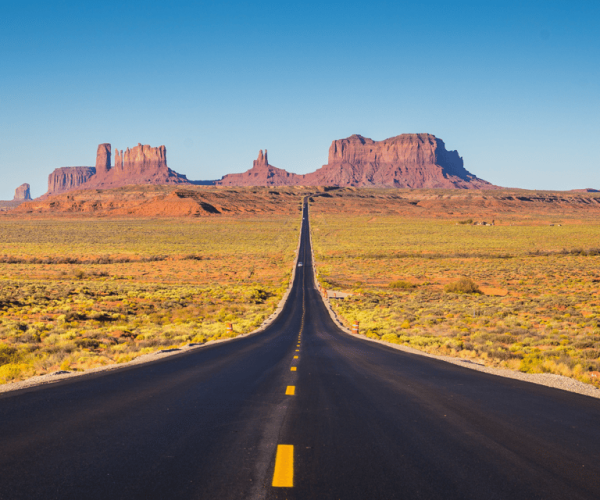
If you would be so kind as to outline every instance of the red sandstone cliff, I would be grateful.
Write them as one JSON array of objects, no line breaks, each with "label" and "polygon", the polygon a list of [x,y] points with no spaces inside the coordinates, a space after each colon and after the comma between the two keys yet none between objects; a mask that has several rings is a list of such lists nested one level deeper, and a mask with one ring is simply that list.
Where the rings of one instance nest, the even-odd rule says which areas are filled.
[{"label": "red sandstone cliff", "polygon": [[403,134],[383,141],[377,141],[357,135],[344,139],[333,141],[329,151],[328,164],[314,172],[303,176],[305,185],[363,186],[385,186],[403,188],[442,188],[489,189],[495,186],[469,173],[464,167],[462,159],[456,151],[447,151],[443,141],[430,134]]},{"label": "red sandstone cliff", "polygon": [[27,182],[15,189],[15,193],[13,201],[29,201],[32,199],[30,193],[30,186]]},{"label": "red sandstone cliff", "polygon": [[[165,145],[158,147],[152,147],[148,145],[142,145],[138,143],[136,147],[122,151],[116,150],[114,167],[97,171],[97,175],[91,178],[85,186],[87,188],[97,188],[101,189],[118,187],[137,184],[188,184],[189,182],[186,177],[168,168],[167,164],[166,149]],[[104,164],[105,160],[106,148],[99,148],[97,162]],[[110,145],[100,145],[108,147],[108,165],[110,165]]]},{"label": "red sandstone cliff", "polygon": [[333,141],[329,151],[328,164],[312,173],[299,175],[268,165],[267,156],[260,153],[252,168],[244,173],[227,175],[215,184],[230,186],[280,186],[284,185],[364,187],[433,188],[493,189],[497,187],[471,174],[464,168],[463,161],[456,151],[447,151],[443,141],[430,134],[404,134],[382,141],[376,141],[357,135],[344,139]]},{"label": "red sandstone cliff", "polygon": [[301,185],[302,176],[285,171],[268,164],[267,149],[264,154],[261,149],[257,158],[253,163],[253,167],[249,170],[243,173],[226,175],[219,181],[214,182],[216,185],[229,186],[273,186],[296,185]]},{"label": "red sandstone cliff", "polygon": [[[264,155],[261,150],[251,169],[243,173],[226,175],[214,184],[225,186],[283,186],[287,185],[361,187],[495,189],[494,185],[471,174],[464,167],[463,160],[456,151],[447,151],[443,141],[430,134],[403,134],[383,141],[376,141],[357,135],[344,139],[333,141],[329,151],[328,163],[313,173],[302,175],[287,172],[269,164],[266,149]],[[56,170],[50,175],[48,195],[63,193],[76,188],[93,189],[106,189],[138,184],[197,184],[167,167],[166,146],[154,147],[139,144],[131,149],[115,151],[115,166],[111,168],[111,144],[99,144],[95,167],[66,167]]]},{"label": "red sandstone cliff", "polygon": [[55,169],[49,176],[48,181],[48,194],[50,195],[63,193],[73,189],[78,188],[84,184],[96,173],[96,169],[93,167],[63,167]]},{"label": "red sandstone cliff", "polygon": [[77,188],[92,189],[105,189],[140,184],[190,184],[185,175],[179,174],[167,167],[166,146],[154,147],[138,144],[135,148],[115,152],[115,165],[111,168],[112,145],[107,143],[98,145],[96,160],[96,167],[65,167],[57,169],[49,176],[48,195],[60,194]]}]

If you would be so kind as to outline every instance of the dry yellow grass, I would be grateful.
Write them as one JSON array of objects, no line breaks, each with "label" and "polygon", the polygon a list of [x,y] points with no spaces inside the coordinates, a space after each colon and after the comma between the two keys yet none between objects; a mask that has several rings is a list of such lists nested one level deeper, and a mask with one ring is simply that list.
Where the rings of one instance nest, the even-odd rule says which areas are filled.
[{"label": "dry yellow grass", "polygon": [[349,325],[356,320],[360,321],[362,334],[391,342],[404,344],[434,353],[464,357],[495,366],[501,366],[529,372],[551,372],[597,384],[600,373],[600,250],[600,224],[591,220],[560,226],[541,225],[523,226],[474,226],[458,224],[454,220],[414,219],[388,214],[337,214],[327,205],[331,201],[317,198],[311,210],[313,238],[320,282],[328,289],[354,292],[349,299],[333,301],[334,307]]},{"label": "dry yellow grass", "polygon": [[0,384],[58,370],[83,370],[105,364],[126,362],[142,354],[191,342],[200,343],[226,336],[226,322],[234,323],[234,334],[246,333],[256,328],[275,308],[287,286],[301,222],[297,215],[191,220],[109,220],[85,219],[0,221]]}]

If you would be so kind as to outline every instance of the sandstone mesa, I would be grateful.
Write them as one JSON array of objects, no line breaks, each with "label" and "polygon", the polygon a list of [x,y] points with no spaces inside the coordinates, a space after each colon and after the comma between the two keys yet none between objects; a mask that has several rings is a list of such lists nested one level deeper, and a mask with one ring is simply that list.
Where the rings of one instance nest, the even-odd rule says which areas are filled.
[{"label": "sandstone mesa", "polygon": [[488,189],[497,187],[477,177],[466,170],[462,159],[456,151],[447,151],[443,141],[430,134],[403,134],[377,142],[359,135],[354,135],[348,138],[334,141],[329,150],[328,164],[315,172],[306,176],[311,185],[328,185],[362,187],[429,188],[436,189]]},{"label": "sandstone mesa", "polygon": [[112,161],[112,145],[107,143],[100,144],[97,151],[95,167],[64,167],[55,169],[49,176],[47,196],[64,193],[76,189],[103,189],[142,184],[197,184],[227,186],[313,186],[418,188],[451,189],[496,189],[497,187],[467,171],[457,151],[447,151],[443,141],[430,134],[403,134],[378,142],[359,135],[333,141],[329,150],[328,163],[314,172],[307,174],[295,174],[269,164],[267,150],[261,150],[251,169],[243,173],[227,174],[217,181],[192,181],[167,167],[166,146],[153,147],[139,144],[135,148],[114,151],[114,165]]},{"label": "sandstone mesa", "polygon": [[166,146],[153,147],[139,144],[135,147],[115,151],[115,157],[114,166],[111,166],[112,156],[112,144],[105,143],[98,146],[95,167],[64,167],[55,169],[50,175],[48,181],[48,191],[45,196],[60,194],[76,189],[104,189],[121,187],[129,185],[148,184],[160,185],[167,184],[190,184],[186,177],[170,169],[167,165]]},{"label": "sandstone mesa", "polygon": [[328,163],[313,173],[301,175],[291,173],[268,164],[267,155],[260,152],[251,169],[241,174],[228,174],[215,184],[225,186],[272,186],[293,185],[316,186],[363,187],[429,188],[436,189],[497,189],[494,185],[473,175],[464,168],[463,160],[456,151],[447,151],[443,141],[430,134],[404,134],[378,142],[356,134],[348,138],[333,141],[329,151]]}]

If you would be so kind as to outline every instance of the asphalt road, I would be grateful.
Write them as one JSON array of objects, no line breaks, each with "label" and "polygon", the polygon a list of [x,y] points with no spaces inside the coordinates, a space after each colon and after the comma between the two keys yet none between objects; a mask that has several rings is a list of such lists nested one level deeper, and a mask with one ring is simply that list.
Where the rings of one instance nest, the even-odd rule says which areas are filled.
[{"label": "asphalt road", "polygon": [[[305,223],[300,251],[301,262],[290,297],[280,317],[265,332],[119,371],[86,376],[43,387],[0,395],[0,499],[161,499],[174,498],[233,499],[251,498],[310,499],[600,499],[600,400],[549,388],[497,377],[354,338],[338,330],[331,321],[313,283],[307,227]],[[274,480],[289,484],[294,487],[272,487]]]}]

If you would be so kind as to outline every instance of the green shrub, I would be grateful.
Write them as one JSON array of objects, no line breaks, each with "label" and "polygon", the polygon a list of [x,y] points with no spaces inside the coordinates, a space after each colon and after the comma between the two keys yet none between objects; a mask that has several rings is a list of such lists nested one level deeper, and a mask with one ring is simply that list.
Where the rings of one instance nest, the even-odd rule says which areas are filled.
[{"label": "green shrub", "polygon": [[409,282],[407,281],[400,280],[392,282],[389,285],[390,288],[401,289],[411,289],[416,288],[416,285]]},{"label": "green shrub", "polygon": [[479,287],[474,281],[469,278],[461,278],[458,282],[450,283],[444,286],[444,291],[448,293],[456,293],[463,294],[467,293],[470,294],[482,294],[482,293]]},{"label": "green shrub", "polygon": [[255,288],[249,292],[249,302],[256,304],[263,304],[271,295],[269,292],[261,288]]},{"label": "green shrub", "polygon": [[0,343],[0,365],[8,364],[9,363],[14,362],[17,356],[17,349],[14,348],[4,343]]}]

